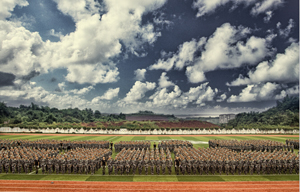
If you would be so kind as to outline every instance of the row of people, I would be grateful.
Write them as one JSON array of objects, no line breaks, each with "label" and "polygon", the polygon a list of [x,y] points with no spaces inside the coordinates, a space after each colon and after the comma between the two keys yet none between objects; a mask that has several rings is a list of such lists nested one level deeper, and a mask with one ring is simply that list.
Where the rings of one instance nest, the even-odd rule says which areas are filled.
[{"label": "row of people", "polygon": [[151,143],[152,142],[144,140],[146,141],[120,141],[114,144],[115,150],[116,152],[120,152],[123,148],[128,149],[132,149],[136,148],[136,149],[140,148],[138,149],[143,149],[150,148],[151,144]]},{"label": "row of people", "polygon": [[286,141],[286,145],[293,145],[295,149],[299,149],[299,139],[291,140],[293,139],[287,139]]},{"label": "row of people", "polygon": [[219,173],[220,175],[223,173],[228,174],[248,174],[248,173],[252,174],[255,172],[258,174],[267,174],[274,173],[272,174],[291,173],[299,173],[299,156],[293,153],[281,150],[274,150],[273,152],[261,151],[245,151],[237,152],[230,149],[224,148],[199,148],[199,149],[183,147],[178,147],[180,148],[175,149],[175,170],[177,174],[181,173],[196,174],[197,172],[202,175],[211,173],[212,174]]},{"label": "row of people", "polygon": [[0,172],[1,174],[3,169],[7,174],[9,171],[13,173],[20,173],[24,171],[25,173],[32,172],[33,169],[38,167],[39,163],[39,159],[43,158],[41,157],[48,158],[58,156],[59,152],[58,150],[48,149],[38,149],[27,147],[21,148],[20,146],[18,147],[12,147],[6,150],[2,149],[1,151],[0,149]]},{"label": "row of people", "polygon": [[246,150],[264,151],[266,150],[271,152],[275,150],[275,149],[279,150],[281,149],[290,151],[294,152],[294,146],[289,143],[287,144],[282,143],[277,141],[267,140],[222,140],[218,140],[214,139],[216,140],[209,140],[208,144],[210,148],[220,147],[223,148],[227,148],[238,152]]},{"label": "row of people", "polygon": [[[165,174],[166,174],[167,169],[169,174],[171,174],[172,170],[172,160],[170,151],[167,149],[166,153],[162,148],[161,150],[157,149],[151,149],[150,151],[148,147],[146,150],[144,148],[140,150],[140,149],[135,150],[127,149],[123,148],[121,151],[112,162],[115,174],[121,174],[121,175],[126,173],[128,175],[131,171],[133,175],[135,175],[137,170],[139,174],[142,174],[144,168],[144,170],[146,175],[148,175],[149,170],[152,175],[156,172],[159,176],[160,173]],[[109,175],[112,171],[112,169],[109,173]],[[110,166],[108,165],[108,167],[112,167]]]},{"label": "row of people", "polygon": [[28,147],[44,149],[50,149],[67,150],[77,148],[109,148],[110,143],[107,141],[85,140],[82,141],[78,140],[71,141],[69,140],[51,140],[47,139],[31,140],[26,139],[26,140],[21,139],[15,140],[4,139],[0,139],[0,149],[2,148],[6,149],[7,148],[20,146],[23,147]]},{"label": "row of people", "polygon": [[[106,160],[110,158],[112,154],[111,150],[107,149],[89,148],[80,148],[72,149],[67,152],[63,153],[59,153],[59,151],[49,150],[51,149],[46,150],[42,149],[40,154],[38,149],[24,148],[13,148],[9,150],[9,154],[26,149],[27,152],[21,153],[17,153],[13,156],[1,155],[7,152],[7,150],[2,150],[0,154],[0,170],[2,171],[3,166],[6,173],[10,171],[13,173],[20,172],[28,173],[28,171],[32,172],[32,167],[35,167],[37,175],[39,167],[43,174],[48,173],[62,173],[62,174],[66,173],[70,174],[72,173],[87,174],[89,173],[94,174],[101,166],[105,166]],[[36,152],[34,156],[34,154],[26,153],[29,152]]]},{"label": "row of people", "polygon": [[165,140],[160,142],[159,141],[158,147],[159,149],[162,148],[165,150],[168,148],[171,152],[173,152],[175,148],[182,146],[193,147],[193,145],[190,141],[180,140]]}]

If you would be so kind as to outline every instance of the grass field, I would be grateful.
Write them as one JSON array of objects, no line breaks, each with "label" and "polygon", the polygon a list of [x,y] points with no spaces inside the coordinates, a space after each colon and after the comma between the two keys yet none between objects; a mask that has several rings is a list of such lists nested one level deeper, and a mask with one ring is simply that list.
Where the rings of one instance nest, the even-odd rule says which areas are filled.
[{"label": "grass field", "polygon": [[[60,174],[42,175],[41,170],[37,176],[33,173],[29,174],[0,174],[0,180],[60,180],[83,181],[147,181],[151,182],[164,181],[295,181],[299,180],[299,175],[295,174],[289,175],[255,175],[257,174],[249,175],[212,175],[189,175],[179,176],[175,175],[175,171],[173,169],[172,175],[150,175],[146,176],[144,170],[143,171],[142,175],[120,175],[102,176],[102,171],[100,168],[95,175],[63,174],[65,175]],[[156,136],[152,135],[128,136],[97,136],[93,135],[79,136],[69,135],[71,136],[59,135],[0,135],[0,139],[27,139],[31,140],[42,139],[71,140],[108,140],[115,143],[119,141],[149,140],[153,143],[162,140],[168,140],[172,139],[181,140],[188,140],[194,143],[194,148],[204,147],[208,147],[207,141],[211,139],[223,139],[252,140],[265,139],[283,142],[287,139],[299,139],[299,135],[298,137],[286,135],[276,136],[269,135],[261,136],[247,135],[249,136],[236,136],[232,135],[224,136],[210,135],[200,136],[166,136],[160,135]],[[113,158],[117,153],[113,152]],[[297,149],[294,153],[298,153]]]}]

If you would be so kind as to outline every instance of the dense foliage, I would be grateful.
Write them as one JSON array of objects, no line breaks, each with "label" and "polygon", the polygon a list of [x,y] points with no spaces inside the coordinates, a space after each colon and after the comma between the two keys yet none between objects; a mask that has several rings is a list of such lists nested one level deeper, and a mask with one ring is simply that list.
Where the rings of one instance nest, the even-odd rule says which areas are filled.
[{"label": "dense foliage", "polygon": [[260,112],[241,113],[236,115],[236,117],[234,120],[230,120],[227,125],[222,125],[223,127],[230,128],[248,128],[252,127],[257,128],[282,128],[299,127],[299,97],[292,97],[286,96],[282,101],[278,101],[276,106],[264,112],[258,113]]},{"label": "dense foliage", "polygon": [[19,124],[22,126],[31,125],[52,124],[58,123],[62,124],[73,123],[84,123],[97,122],[105,122],[125,120],[125,115],[121,113],[118,115],[114,114],[104,115],[98,110],[93,111],[92,109],[87,109],[81,110],[77,108],[62,109],[60,110],[56,108],[51,108],[47,106],[39,106],[33,103],[29,106],[20,105],[19,107],[7,107],[4,103],[0,103],[0,123],[11,124],[15,124],[13,125]]}]

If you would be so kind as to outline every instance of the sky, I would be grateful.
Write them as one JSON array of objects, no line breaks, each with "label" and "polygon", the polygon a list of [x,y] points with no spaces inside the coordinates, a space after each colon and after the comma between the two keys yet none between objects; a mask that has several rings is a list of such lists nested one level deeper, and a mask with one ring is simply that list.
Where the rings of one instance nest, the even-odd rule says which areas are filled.
[{"label": "sky", "polygon": [[263,111],[276,105],[276,101],[287,96],[299,96],[299,0],[121,0],[0,0],[0,101],[10,106],[28,105],[32,102],[39,105],[61,108],[89,108],[106,113],[129,113],[141,110],[150,110],[157,113],[176,114],[215,114]]}]

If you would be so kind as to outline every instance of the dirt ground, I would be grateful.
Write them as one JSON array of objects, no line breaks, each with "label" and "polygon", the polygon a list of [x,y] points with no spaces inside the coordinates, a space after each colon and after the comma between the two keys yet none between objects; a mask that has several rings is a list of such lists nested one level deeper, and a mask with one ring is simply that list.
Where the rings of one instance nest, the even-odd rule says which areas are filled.
[{"label": "dirt ground", "polygon": [[99,182],[77,181],[30,181],[24,180],[20,181],[12,180],[2,180],[0,183],[0,191],[41,191],[45,192],[60,191],[128,191],[198,191],[207,191],[212,192],[216,191],[221,192],[219,191],[254,192],[299,192],[299,181],[272,181],[268,182],[264,181],[248,182]]},{"label": "dirt ground", "polygon": [[299,137],[299,135],[266,135],[246,134],[234,135],[230,134],[226,135],[209,135],[211,134],[203,135],[121,135],[113,134],[115,135],[99,134],[45,134],[27,133],[0,133],[0,135],[28,135],[53,136],[137,136],[156,137],[167,137],[165,136],[174,137],[182,137],[180,136],[189,137],[199,137],[197,136],[206,137],[214,137],[227,136],[231,137],[238,136],[236,137],[244,136],[248,137],[251,136],[255,137],[259,136],[268,137],[280,137],[284,136],[293,137]]}]

